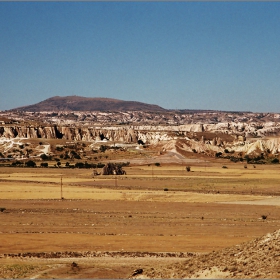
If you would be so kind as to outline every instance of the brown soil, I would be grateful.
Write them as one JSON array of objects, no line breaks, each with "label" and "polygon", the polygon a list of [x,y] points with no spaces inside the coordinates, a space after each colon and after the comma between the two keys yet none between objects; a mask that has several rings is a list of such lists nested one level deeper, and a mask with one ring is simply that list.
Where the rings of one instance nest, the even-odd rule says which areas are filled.
[{"label": "brown soil", "polygon": [[[5,209],[0,214],[0,278],[6,278],[245,278],[279,278],[279,232],[274,232],[280,228],[280,210],[276,185],[280,175],[276,167],[265,166],[257,170],[245,169],[240,165],[228,164],[228,169],[222,169],[220,163],[209,164],[207,168],[199,162],[188,174],[179,166],[168,166],[154,167],[151,175],[151,166],[127,168],[127,176],[117,180],[113,177],[103,177],[91,178],[91,170],[78,170],[2,168],[0,174],[0,206]],[[59,199],[61,174],[63,174],[64,199]],[[53,198],[43,199],[48,193]],[[260,237],[270,233],[274,233],[263,238]],[[164,191],[165,186],[169,191]]]}]

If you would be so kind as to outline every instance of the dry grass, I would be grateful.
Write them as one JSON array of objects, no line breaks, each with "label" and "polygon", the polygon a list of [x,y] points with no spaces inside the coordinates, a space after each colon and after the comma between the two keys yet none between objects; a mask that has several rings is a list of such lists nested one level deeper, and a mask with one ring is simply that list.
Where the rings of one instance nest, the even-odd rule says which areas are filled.
[{"label": "dry grass", "polygon": [[[191,167],[191,172],[186,172],[185,167],[180,165],[144,166],[136,166],[126,167],[127,176],[98,176],[92,179],[92,170],[82,169],[47,168],[0,168],[0,207],[7,208],[1,214],[0,253],[71,251],[170,252],[209,252],[244,242],[280,228],[280,204],[277,198],[279,191],[277,187],[280,177],[277,166],[267,165],[244,169],[243,165],[227,163],[228,169],[221,168],[224,163],[207,163],[207,167],[200,163]],[[251,202],[267,201],[267,205],[255,205]],[[61,177],[64,197],[61,201]],[[10,274],[24,277],[33,274]],[[0,266],[7,265],[4,258]],[[274,204],[269,205],[270,199],[274,199]],[[263,220],[261,215],[267,215],[267,219]],[[54,274],[40,275],[44,278]],[[11,260],[10,266],[15,263]]]}]

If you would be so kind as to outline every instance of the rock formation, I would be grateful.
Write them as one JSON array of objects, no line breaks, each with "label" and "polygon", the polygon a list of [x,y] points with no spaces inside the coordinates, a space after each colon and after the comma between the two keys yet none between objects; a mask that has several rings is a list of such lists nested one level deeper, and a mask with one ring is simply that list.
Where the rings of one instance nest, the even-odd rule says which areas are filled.
[{"label": "rock formation", "polygon": [[130,144],[155,145],[163,145],[170,141],[178,141],[177,149],[190,152],[204,153],[212,156],[216,153],[222,153],[226,150],[232,153],[238,153],[249,154],[257,152],[262,153],[269,150],[271,155],[277,155],[279,150],[280,124],[279,126],[280,114],[248,113],[203,112],[167,111],[161,112],[149,112],[139,111],[117,112],[69,112],[65,111],[57,112],[0,112],[3,120],[0,125],[0,139],[19,139],[23,138],[32,139],[61,139],[69,141],[82,141],[94,143],[103,142]]}]

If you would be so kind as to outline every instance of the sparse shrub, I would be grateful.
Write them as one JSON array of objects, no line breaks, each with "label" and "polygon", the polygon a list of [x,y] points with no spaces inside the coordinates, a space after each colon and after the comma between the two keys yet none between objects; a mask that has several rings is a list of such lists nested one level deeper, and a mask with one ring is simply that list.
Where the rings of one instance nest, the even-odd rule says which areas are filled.
[{"label": "sparse shrub", "polygon": [[157,162],[156,161],[155,166],[159,166],[158,167],[161,165],[159,164],[161,163]]},{"label": "sparse shrub", "polygon": [[75,165],[76,168],[84,168],[84,163],[81,162],[77,162]]},{"label": "sparse shrub", "polygon": [[169,189],[168,188],[164,188],[164,191],[168,191]]},{"label": "sparse shrub", "polygon": [[7,208],[1,207],[0,208],[0,212],[4,212],[6,209]]},{"label": "sparse shrub", "polygon": [[23,162],[17,161],[15,162],[14,163],[13,161],[12,166],[22,166],[23,164]]},{"label": "sparse shrub", "polygon": [[140,145],[144,145],[145,143],[140,139],[136,142]]},{"label": "sparse shrub", "polygon": [[85,166],[83,167],[88,168],[92,168],[92,165],[86,162],[85,161]]},{"label": "sparse shrub", "polygon": [[279,162],[279,159],[277,158],[273,158],[271,161],[271,163],[276,164],[280,163]]},{"label": "sparse shrub", "polygon": [[80,155],[76,154],[72,156],[76,159],[81,159]]},{"label": "sparse shrub", "polygon": [[46,167],[44,168],[48,167],[48,163],[41,163],[40,167],[41,166],[42,167]]},{"label": "sparse shrub", "polygon": [[99,149],[101,152],[105,152],[109,147],[105,145],[101,145]]},{"label": "sparse shrub", "polygon": [[46,154],[42,154],[41,156],[40,154],[40,158],[43,160],[49,160],[49,158]]},{"label": "sparse shrub", "polygon": [[64,158],[65,159],[69,159],[70,157],[68,153],[69,153],[69,151],[65,151]]},{"label": "sparse shrub", "polygon": [[233,156],[231,156],[230,159],[230,161],[235,162],[235,163],[241,160],[239,159],[241,158],[237,158]]},{"label": "sparse shrub", "polygon": [[221,167],[227,169],[229,167],[225,166],[223,166]]},{"label": "sparse shrub", "polygon": [[250,155],[245,155],[244,158],[247,162],[248,164],[251,160],[252,159],[248,156]]},{"label": "sparse shrub", "polygon": [[267,215],[263,215],[261,216],[263,220],[266,220],[267,219]]},{"label": "sparse shrub", "polygon": [[217,152],[215,155],[215,157],[220,157],[222,154],[222,152]]},{"label": "sparse shrub", "polygon": [[193,153],[197,153],[196,149],[192,149]]},{"label": "sparse shrub", "polygon": [[245,170],[247,167],[246,163],[244,166]]},{"label": "sparse shrub", "polygon": [[187,172],[190,172],[191,171],[191,167],[189,166],[187,166],[186,169]]},{"label": "sparse shrub", "polygon": [[24,164],[28,167],[36,167],[36,163],[34,161],[30,160],[28,161]]}]

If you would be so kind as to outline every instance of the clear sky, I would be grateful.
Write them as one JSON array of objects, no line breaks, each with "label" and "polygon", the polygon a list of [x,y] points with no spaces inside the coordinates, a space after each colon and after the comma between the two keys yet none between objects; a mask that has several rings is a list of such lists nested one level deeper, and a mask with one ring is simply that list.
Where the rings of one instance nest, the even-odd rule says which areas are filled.
[{"label": "clear sky", "polygon": [[105,97],[156,104],[167,109],[206,109],[231,111],[280,112],[280,2],[117,2],[0,2],[0,110],[5,110],[21,106],[34,104],[53,96],[61,96],[76,95],[88,97]]}]

